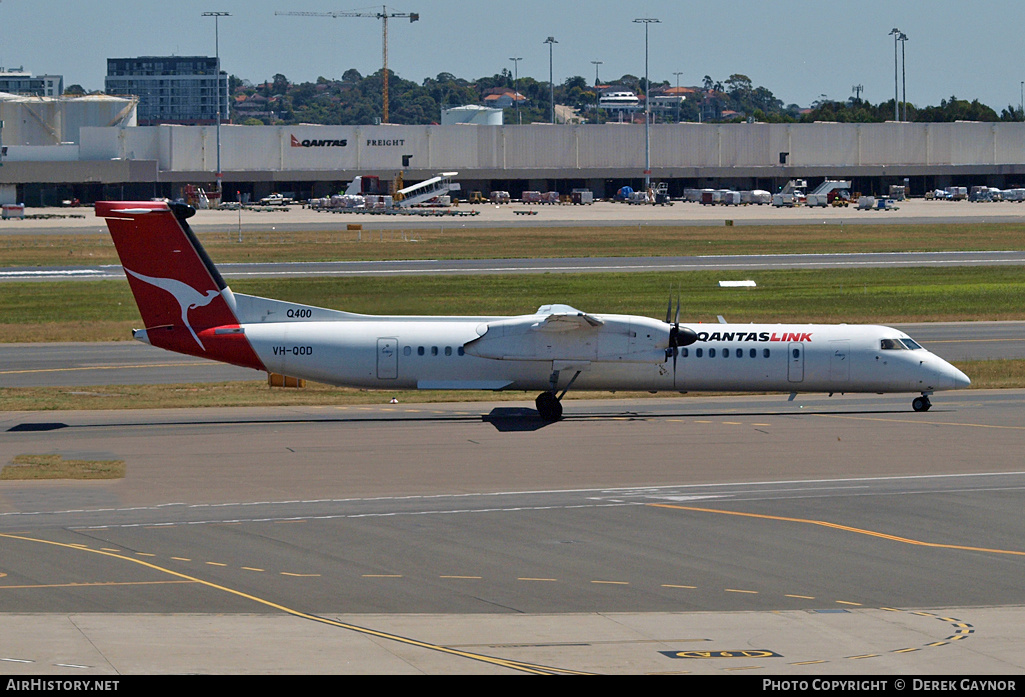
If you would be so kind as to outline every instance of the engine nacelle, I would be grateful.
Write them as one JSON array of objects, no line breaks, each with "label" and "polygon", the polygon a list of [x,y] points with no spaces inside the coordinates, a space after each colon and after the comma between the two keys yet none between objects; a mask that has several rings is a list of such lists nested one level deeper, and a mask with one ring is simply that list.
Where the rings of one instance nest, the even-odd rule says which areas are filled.
[{"label": "engine nacelle", "polygon": [[664,352],[669,343],[670,326],[653,319],[624,316],[597,316],[580,314],[528,315],[483,324],[476,328],[480,337],[464,344],[465,353],[475,356],[499,360],[622,362],[658,363],[665,360]]}]

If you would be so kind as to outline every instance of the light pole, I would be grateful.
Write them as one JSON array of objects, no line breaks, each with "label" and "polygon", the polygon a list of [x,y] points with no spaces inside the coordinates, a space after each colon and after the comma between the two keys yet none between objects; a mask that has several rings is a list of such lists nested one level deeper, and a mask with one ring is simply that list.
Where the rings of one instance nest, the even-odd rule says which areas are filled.
[{"label": "light pole", "polygon": [[632,21],[635,23],[640,23],[644,24],[645,30],[645,169],[644,173],[645,177],[645,192],[650,186],[650,176],[651,172],[650,163],[650,132],[649,128],[650,122],[650,87],[648,73],[648,28],[651,23],[660,23],[660,20],[653,18],[639,18]]},{"label": "light pole", "polygon": [[898,91],[898,74],[897,51],[897,44],[900,31],[898,28],[893,28],[889,34],[894,36],[894,70],[895,90],[894,109],[895,111],[894,120],[899,122],[898,102],[899,98]]},{"label": "light pole", "polygon": [[902,32],[897,36],[901,44],[901,73],[903,112],[903,121],[907,122],[906,80],[905,59],[905,44],[908,39],[907,35]]},{"label": "light pole", "polygon": [[543,43],[549,44],[550,50],[550,82],[551,122],[554,126],[556,122],[555,112],[554,93],[553,68],[553,48],[554,44],[559,42],[552,36],[549,36]]},{"label": "light pole", "polygon": [[509,60],[514,62],[514,79],[513,83],[514,91],[514,99],[516,103],[516,107],[518,124],[522,124],[519,108],[519,96],[517,82],[518,84],[518,63],[523,57],[510,57]]},{"label": "light pole", "polygon": [[680,75],[684,73],[681,71],[672,73],[677,77],[677,91],[676,98],[677,102],[676,107],[676,122],[679,123],[680,121],[680,108],[682,100],[680,92],[680,84],[679,86]]},{"label": "light pole", "polygon": [[221,110],[222,104],[220,87],[221,83],[221,70],[219,56],[219,17],[232,16],[227,12],[204,12],[201,16],[208,17],[214,17],[215,24],[216,86],[217,117],[216,134],[216,157],[217,161],[216,176],[216,181],[218,196],[218,205],[222,204],[223,198],[222,176],[221,161],[221,144],[220,140],[221,114]]},{"label": "light pole", "polygon": [[596,61],[592,60],[591,62],[595,67],[595,95],[596,93],[595,102],[595,124],[599,124],[599,91],[598,87],[599,83],[598,66],[602,65],[604,61]]}]

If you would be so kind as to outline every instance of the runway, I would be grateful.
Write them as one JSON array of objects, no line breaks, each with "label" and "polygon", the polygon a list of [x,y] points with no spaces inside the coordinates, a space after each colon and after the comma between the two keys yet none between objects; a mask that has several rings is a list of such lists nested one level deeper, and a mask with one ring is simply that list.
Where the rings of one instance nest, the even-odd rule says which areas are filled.
[{"label": "runway", "polygon": [[[575,258],[363,261],[255,263],[218,263],[218,268],[226,279],[297,277],[379,277],[429,274],[462,275],[570,273],[612,273],[805,269],[844,268],[910,268],[974,266],[1025,266],[1025,250],[980,252],[736,255],[678,257],[611,258],[591,257]],[[11,268],[0,269],[0,281],[70,281],[125,280],[121,265],[98,266]]]},{"label": "runway", "polygon": [[[567,420],[544,426],[523,403],[2,414],[0,457],[44,451],[77,458],[126,460],[127,476],[119,482],[0,483],[0,655],[5,671],[56,674],[195,672],[508,673],[512,672],[727,673],[741,669],[756,675],[1020,673],[1025,599],[1020,443],[1025,426],[1025,390],[939,393],[930,413],[912,413],[905,396],[724,397],[567,402]],[[175,636],[174,651],[162,650],[164,636]]]}]

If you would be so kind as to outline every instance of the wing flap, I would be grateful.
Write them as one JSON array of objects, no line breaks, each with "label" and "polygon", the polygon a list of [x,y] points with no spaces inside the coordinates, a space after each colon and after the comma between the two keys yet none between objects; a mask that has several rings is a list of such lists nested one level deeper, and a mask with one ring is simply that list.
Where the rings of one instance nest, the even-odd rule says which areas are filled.
[{"label": "wing flap", "polygon": [[604,321],[592,315],[578,311],[574,313],[556,313],[550,314],[543,320],[532,325],[531,329],[544,332],[562,332],[593,328],[602,326]]}]

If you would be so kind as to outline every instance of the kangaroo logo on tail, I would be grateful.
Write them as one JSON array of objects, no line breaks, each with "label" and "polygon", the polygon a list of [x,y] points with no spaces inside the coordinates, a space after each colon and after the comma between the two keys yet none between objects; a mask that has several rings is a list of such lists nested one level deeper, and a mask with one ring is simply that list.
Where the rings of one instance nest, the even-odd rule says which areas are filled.
[{"label": "kangaroo logo on tail", "polygon": [[137,273],[125,267],[125,271],[141,281],[166,291],[172,295],[181,307],[181,319],[199,346],[205,352],[205,347],[193,329],[188,320],[188,311],[199,307],[203,307],[211,303],[220,293],[216,290],[209,290],[204,293],[199,292],[189,285],[180,281],[169,278],[156,278]]}]

